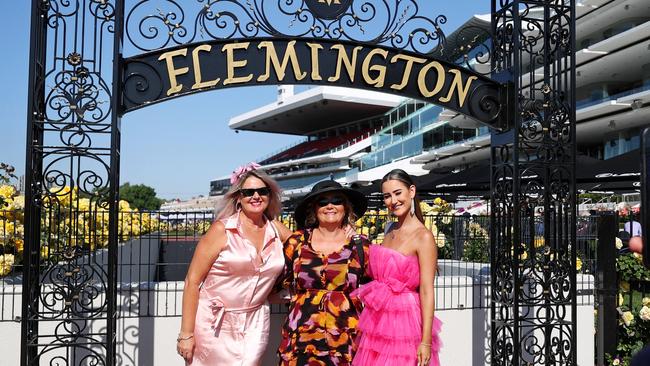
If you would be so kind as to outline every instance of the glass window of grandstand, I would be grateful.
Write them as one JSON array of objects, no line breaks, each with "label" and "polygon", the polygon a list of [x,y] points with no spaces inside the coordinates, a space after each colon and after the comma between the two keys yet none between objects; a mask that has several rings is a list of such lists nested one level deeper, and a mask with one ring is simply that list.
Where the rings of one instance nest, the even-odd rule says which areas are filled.
[{"label": "glass window of grandstand", "polygon": [[430,125],[435,121],[436,121],[442,109],[441,107],[435,105],[431,105],[426,107],[420,114],[419,112],[420,128]]},{"label": "glass window of grandstand", "polygon": [[640,148],[640,130],[628,130],[630,131],[621,132],[615,137],[605,142],[604,147],[604,159],[609,159],[626,153]]},{"label": "glass window of grandstand", "polygon": [[392,135],[395,136],[403,136],[407,134],[408,134],[409,125],[406,123],[400,123],[392,128]]}]

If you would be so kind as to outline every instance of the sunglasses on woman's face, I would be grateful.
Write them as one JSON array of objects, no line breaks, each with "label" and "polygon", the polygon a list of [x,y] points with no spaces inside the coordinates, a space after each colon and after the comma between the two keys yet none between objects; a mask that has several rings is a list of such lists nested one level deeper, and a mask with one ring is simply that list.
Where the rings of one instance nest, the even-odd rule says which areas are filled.
[{"label": "sunglasses on woman's face", "polygon": [[329,198],[325,197],[318,199],[316,202],[319,207],[324,207],[331,203],[333,205],[343,205],[345,201],[344,197],[339,196],[335,196]]},{"label": "sunglasses on woman's face", "polygon": [[270,193],[270,189],[267,187],[262,187],[260,188],[250,188],[246,189],[244,188],[240,189],[240,193],[245,197],[251,197],[255,195],[256,192],[260,196],[268,196]]}]

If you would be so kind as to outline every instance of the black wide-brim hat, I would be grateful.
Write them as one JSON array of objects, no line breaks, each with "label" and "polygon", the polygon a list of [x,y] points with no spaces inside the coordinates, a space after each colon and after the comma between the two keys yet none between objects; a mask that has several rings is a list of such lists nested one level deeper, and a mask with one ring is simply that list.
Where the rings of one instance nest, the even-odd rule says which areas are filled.
[{"label": "black wide-brim hat", "polygon": [[294,216],[298,228],[304,228],[307,215],[306,211],[310,203],[313,200],[322,194],[333,192],[338,192],[346,196],[349,201],[356,216],[361,217],[365,214],[368,204],[367,200],[364,194],[356,190],[344,187],[339,183],[333,180],[327,180],[319,182],[313,186],[311,192],[305,196],[295,209]]}]

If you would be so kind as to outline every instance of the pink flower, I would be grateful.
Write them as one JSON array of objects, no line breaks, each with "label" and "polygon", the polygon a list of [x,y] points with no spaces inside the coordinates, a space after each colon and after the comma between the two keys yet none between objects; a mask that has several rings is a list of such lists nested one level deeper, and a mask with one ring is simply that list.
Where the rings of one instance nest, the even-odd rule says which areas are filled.
[{"label": "pink flower", "polygon": [[230,180],[231,185],[234,185],[238,183],[242,176],[246,174],[247,172],[252,171],[259,169],[262,166],[254,162],[251,162],[247,164],[239,167],[235,170],[233,172],[231,175]]}]

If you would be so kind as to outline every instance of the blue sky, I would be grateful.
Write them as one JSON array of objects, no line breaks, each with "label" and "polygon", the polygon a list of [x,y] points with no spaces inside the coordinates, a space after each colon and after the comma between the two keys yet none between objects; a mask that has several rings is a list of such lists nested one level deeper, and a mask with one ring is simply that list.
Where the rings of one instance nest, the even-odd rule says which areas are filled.
[{"label": "blue sky", "polygon": [[[276,96],[275,87],[247,87],[214,91],[177,99],[130,113],[122,119],[122,143],[121,182],[144,183],[155,188],[159,196],[166,198],[187,198],[207,193],[211,179],[227,174],[237,166],[260,158],[297,140],[296,136],[243,132],[237,134],[228,128],[228,121],[231,117],[274,101]],[[0,40],[3,48],[0,59],[0,152],[0,161],[14,165],[20,175],[24,172],[25,158],[26,110],[28,73],[30,0],[3,2],[3,10],[0,14]],[[490,8],[490,0],[456,0],[452,2],[436,0],[421,0],[422,10],[437,14],[443,13],[449,19],[444,28],[447,35],[474,14],[486,14]]]}]

